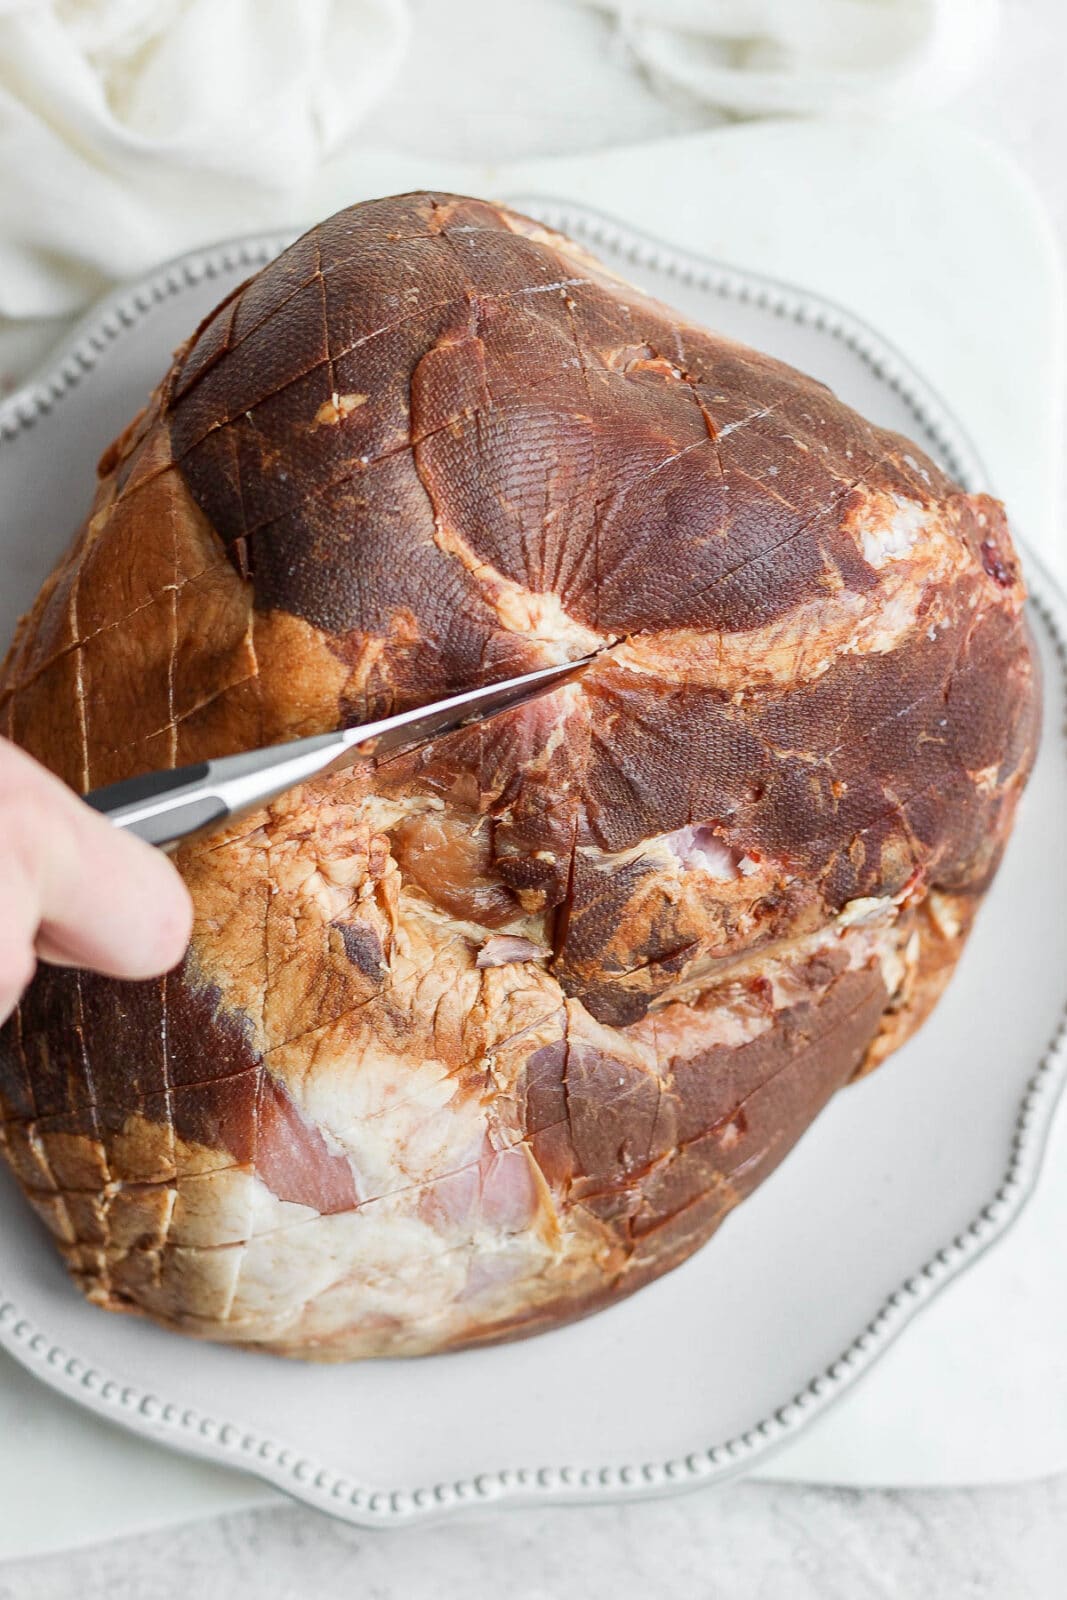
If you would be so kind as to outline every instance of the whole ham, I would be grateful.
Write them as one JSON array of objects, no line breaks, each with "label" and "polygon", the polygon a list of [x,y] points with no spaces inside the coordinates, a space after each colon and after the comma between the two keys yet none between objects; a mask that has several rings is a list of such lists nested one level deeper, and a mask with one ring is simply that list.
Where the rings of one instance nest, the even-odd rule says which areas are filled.
[{"label": "whole ham", "polygon": [[199,1336],[320,1359],[408,1355],[527,1334],[610,1304],[686,1259],[773,1169],[835,1092],[898,1047],[936,1003],[998,864],[1034,754],[1039,694],[1021,577],[1001,505],[954,485],[914,443],[869,425],[814,379],[684,321],[557,235],[494,203],[423,193],[357,205],[315,228],[222,303],[179,354],[144,412],[103,456],[92,514],[21,627],[0,676],[0,729],[82,792],[118,779],[377,717],[500,677],[591,654],[589,670],[550,696],[403,756],[323,778],[176,855],[198,913],[186,962],[161,981],[133,984],[43,966],[0,1040],[0,1143],[89,1298]]}]

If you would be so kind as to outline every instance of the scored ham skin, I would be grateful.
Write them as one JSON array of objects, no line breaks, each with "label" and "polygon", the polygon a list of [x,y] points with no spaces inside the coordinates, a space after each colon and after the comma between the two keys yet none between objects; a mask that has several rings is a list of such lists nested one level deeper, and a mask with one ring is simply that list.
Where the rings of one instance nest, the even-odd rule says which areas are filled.
[{"label": "scored ham skin", "polygon": [[419,1353],[536,1331],[615,1300],[685,1259],[782,1157],[836,1089],[895,1049],[937,1001],[1000,857],[1035,750],[1039,694],[1021,579],[1000,504],[959,490],[914,444],[868,425],[815,380],[691,325],[622,282],[569,242],[494,204],[422,193],[355,206],[312,231],[223,303],[180,354],[145,412],[104,456],[92,515],[21,628],[0,676],[0,728],[81,791],[127,776],[351,723],[550,662],[598,653],[579,683],[407,756],[320,779],[176,857],[195,898],[197,925],[185,965],[159,982],[131,984],[44,967],[0,1038],[0,1144],[89,1297],[199,1335],[320,1359]]}]

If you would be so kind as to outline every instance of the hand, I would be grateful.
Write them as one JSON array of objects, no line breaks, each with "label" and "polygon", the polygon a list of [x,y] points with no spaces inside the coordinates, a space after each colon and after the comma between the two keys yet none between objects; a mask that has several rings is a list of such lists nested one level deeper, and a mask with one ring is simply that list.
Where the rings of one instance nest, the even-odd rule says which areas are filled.
[{"label": "hand", "polygon": [[165,855],[133,836],[116,830],[61,782],[14,745],[0,737],[0,1023],[8,1016],[33,975],[38,958],[58,964],[88,967],[111,976],[140,980],[163,973],[180,961],[189,939],[193,913],[187,889]]}]

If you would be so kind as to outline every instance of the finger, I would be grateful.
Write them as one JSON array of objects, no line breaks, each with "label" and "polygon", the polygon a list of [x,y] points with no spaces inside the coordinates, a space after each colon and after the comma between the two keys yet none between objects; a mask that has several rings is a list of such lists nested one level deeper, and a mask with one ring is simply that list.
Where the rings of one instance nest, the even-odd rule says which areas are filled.
[{"label": "finger", "polygon": [[167,857],[134,836],[120,832],[85,806],[77,807],[82,814],[69,818],[71,861],[64,872],[50,872],[44,886],[38,948],[65,963],[86,967],[113,976],[132,979],[152,977],[173,967],[182,959],[191,931],[192,912],[188,893]]},{"label": "finger", "polygon": [[18,862],[0,855],[0,1024],[9,1016],[32,977],[35,967],[34,941],[38,920],[38,903],[35,889]]},{"label": "finger", "polygon": [[91,967],[108,975],[133,979],[155,976],[180,962],[189,938],[193,913],[187,890],[166,856],[135,837],[116,829],[20,751],[15,768],[7,760],[9,780],[0,791],[0,838],[10,838],[26,875],[36,886],[39,910],[39,948],[66,963]]}]

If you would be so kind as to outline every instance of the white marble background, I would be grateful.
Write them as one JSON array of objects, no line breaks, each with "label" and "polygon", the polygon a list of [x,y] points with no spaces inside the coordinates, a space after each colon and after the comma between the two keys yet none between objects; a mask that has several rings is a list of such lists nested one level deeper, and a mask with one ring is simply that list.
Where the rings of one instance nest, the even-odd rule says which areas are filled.
[{"label": "white marble background", "polygon": [[[483,1600],[503,1589],[509,1600],[640,1600],[691,1596],[698,1600],[995,1600],[1055,1600],[1067,1585],[1067,1477],[1009,1488],[892,1492],[737,1484],[668,1502],[614,1508],[528,1511],[378,1536],[335,1524],[301,1508],[270,1508],[66,1554],[0,1567],[0,1600],[162,1600],[255,1594],[258,1600],[323,1600],[363,1596],[384,1600]],[[584,50],[559,54],[557,29],[574,30],[574,13],[547,0],[529,1],[530,27],[520,56],[507,10],[520,0],[416,0],[415,46],[401,82],[372,119],[373,140],[417,153],[430,137],[439,153],[459,159],[483,158],[488,128],[500,160],[608,145],[702,127],[709,121],[703,110],[665,103],[641,80],[595,15],[583,19]],[[1003,143],[1035,178],[1067,247],[1067,7],[1062,0],[1004,0],[1005,24],[996,57],[955,108],[960,120]],[[7,339],[4,366],[18,365],[16,346]],[[40,332],[26,346],[39,353]]]},{"label": "white marble background", "polygon": [[0,1600],[258,1600],[580,1600],[1057,1600],[1064,1592],[1067,1479],[1010,1489],[895,1493],[743,1484],[672,1500],[635,1506],[519,1513],[386,1534],[367,1533],[297,1508],[248,1513],[0,1570]]}]

